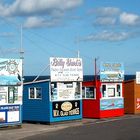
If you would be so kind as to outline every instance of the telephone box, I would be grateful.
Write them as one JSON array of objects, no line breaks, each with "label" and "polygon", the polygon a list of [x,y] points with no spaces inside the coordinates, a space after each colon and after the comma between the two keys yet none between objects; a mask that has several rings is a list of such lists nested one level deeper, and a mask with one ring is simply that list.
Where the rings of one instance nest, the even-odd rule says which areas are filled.
[{"label": "telephone box", "polygon": [[22,123],[22,92],[23,88],[22,75],[22,60],[20,59],[5,59],[1,58],[0,61],[0,127],[17,125],[21,125]]},{"label": "telephone box", "polygon": [[111,117],[120,116],[124,115],[124,107],[123,90],[123,86],[124,72],[121,63],[112,63],[108,62],[110,63],[104,63],[103,62],[102,67],[100,70],[100,80],[90,81],[85,81],[82,83],[82,87],[83,105],[83,117],[86,118],[102,118]]}]

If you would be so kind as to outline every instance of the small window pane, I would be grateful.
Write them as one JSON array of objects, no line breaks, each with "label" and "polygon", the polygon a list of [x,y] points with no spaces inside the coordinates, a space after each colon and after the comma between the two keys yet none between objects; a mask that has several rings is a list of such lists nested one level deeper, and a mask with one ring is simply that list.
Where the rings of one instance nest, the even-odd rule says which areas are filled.
[{"label": "small window pane", "polygon": [[117,86],[117,96],[120,97],[121,95],[121,87],[119,83]]},{"label": "small window pane", "polygon": [[80,82],[77,82],[75,90],[75,98],[77,99],[81,98],[80,87]]},{"label": "small window pane", "polygon": [[29,91],[29,95],[30,99],[34,99],[35,97],[35,93],[34,88],[30,88]]},{"label": "small window pane", "polygon": [[85,98],[85,87],[82,87],[82,98]]},{"label": "small window pane", "polygon": [[106,85],[102,85],[102,96],[105,97],[106,97]]},{"label": "small window pane", "polygon": [[86,98],[95,98],[94,87],[86,87]]},{"label": "small window pane", "polygon": [[36,97],[37,99],[41,99],[42,97],[42,92],[41,88],[36,88]]},{"label": "small window pane", "polygon": [[52,101],[57,100],[57,95],[58,97],[57,92],[57,88],[56,83],[52,83],[51,86],[51,99]]},{"label": "small window pane", "polygon": [[108,92],[108,97],[115,97],[115,88],[108,88],[107,92],[108,90],[107,94]]}]

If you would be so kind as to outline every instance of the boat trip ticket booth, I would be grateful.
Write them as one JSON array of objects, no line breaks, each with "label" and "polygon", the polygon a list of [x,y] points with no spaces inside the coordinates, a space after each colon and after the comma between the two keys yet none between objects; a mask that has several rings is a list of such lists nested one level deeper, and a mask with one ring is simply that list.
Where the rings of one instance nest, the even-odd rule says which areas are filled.
[{"label": "boat trip ticket booth", "polygon": [[100,74],[100,79],[92,81],[84,81],[82,84],[82,88],[83,106],[83,118],[102,118],[111,117],[120,116],[124,115],[124,107],[123,90],[123,86],[124,72],[122,63],[112,63],[108,62],[110,63],[101,63]]},{"label": "boat trip ticket booth", "polygon": [[125,81],[124,84],[124,110],[126,114],[139,114],[140,112],[140,72],[136,72],[136,79],[130,80]]},{"label": "boat trip ticket booth", "polygon": [[46,123],[50,123],[73,120],[82,119],[82,84],[83,76],[82,63],[82,59],[78,58],[55,58],[51,57],[50,60],[50,70],[51,74],[49,79],[24,83],[24,87],[23,108],[23,120],[26,121],[42,122]]},{"label": "boat trip ticket booth", "polygon": [[11,126],[16,126],[14,125],[20,126],[22,123],[22,92],[23,88],[22,75],[22,60],[20,59],[7,59],[1,58],[0,61],[0,127]]}]

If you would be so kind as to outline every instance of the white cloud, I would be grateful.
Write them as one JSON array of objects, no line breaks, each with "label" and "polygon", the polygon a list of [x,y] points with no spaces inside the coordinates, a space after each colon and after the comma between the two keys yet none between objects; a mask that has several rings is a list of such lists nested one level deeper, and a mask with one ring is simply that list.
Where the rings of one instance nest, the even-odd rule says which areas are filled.
[{"label": "white cloud", "polygon": [[7,4],[4,5],[0,4],[0,15],[3,16],[27,16],[40,15],[44,15],[54,13],[54,11],[63,11],[71,9],[82,4],[83,0],[15,0],[11,5],[7,5]]},{"label": "white cloud", "polygon": [[25,22],[23,26],[25,27],[23,28],[31,28],[46,27],[52,27],[60,25],[61,23],[59,19],[55,19],[47,20],[43,18],[39,17],[29,17]]},{"label": "white cloud", "polygon": [[13,37],[14,35],[14,33],[10,32],[1,32],[0,35],[0,37]]},{"label": "white cloud", "polygon": [[94,9],[93,9],[89,11],[90,14],[94,14],[94,13],[98,16],[111,16],[118,15],[120,13],[120,9],[115,7],[102,7]]},{"label": "white cloud", "polygon": [[133,35],[131,33],[125,32],[114,32],[106,31],[102,31],[102,32],[95,34],[87,35],[89,36],[80,39],[79,41],[110,41],[111,42],[116,41],[120,41],[125,40],[131,37]]},{"label": "white cloud", "polygon": [[97,25],[114,25],[116,22],[116,18],[110,17],[99,17],[95,20],[94,24]]},{"label": "white cloud", "polygon": [[120,23],[126,25],[130,25],[135,26],[136,25],[140,25],[140,16],[136,15],[137,14],[132,14],[124,12],[120,15]]}]

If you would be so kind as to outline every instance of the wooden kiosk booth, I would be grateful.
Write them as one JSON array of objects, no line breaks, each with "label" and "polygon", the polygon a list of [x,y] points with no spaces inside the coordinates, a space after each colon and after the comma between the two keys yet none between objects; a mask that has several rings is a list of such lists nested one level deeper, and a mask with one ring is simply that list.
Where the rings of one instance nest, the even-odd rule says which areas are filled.
[{"label": "wooden kiosk booth", "polygon": [[124,82],[124,109],[125,113],[130,114],[139,114],[140,112],[140,72],[137,72],[136,75],[136,79],[130,80]]},{"label": "wooden kiosk booth", "polygon": [[20,59],[7,59],[1,58],[0,61],[0,127],[11,126],[16,125],[18,126],[22,124],[22,92],[23,88],[22,75],[22,60]]},{"label": "wooden kiosk booth", "polygon": [[57,58],[51,57],[50,60],[50,79],[40,80],[42,81],[34,81],[26,83],[24,83],[24,87],[23,108],[23,120],[26,121],[31,121],[49,123],[74,120],[78,119],[82,119],[82,84],[83,76],[82,59],[80,58]]},{"label": "wooden kiosk booth", "polygon": [[124,115],[124,108],[123,89],[124,71],[123,64],[121,63],[112,63],[108,62],[106,63],[101,63],[100,72],[100,80],[89,81],[85,81],[82,83],[82,87],[83,105],[83,117],[86,118],[102,118],[111,117],[120,116]]}]

